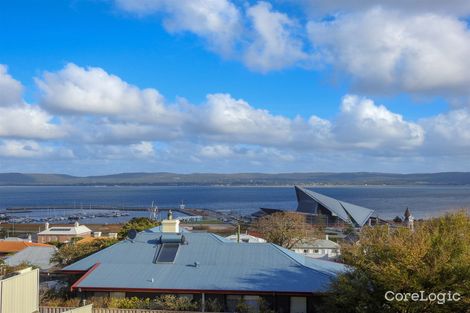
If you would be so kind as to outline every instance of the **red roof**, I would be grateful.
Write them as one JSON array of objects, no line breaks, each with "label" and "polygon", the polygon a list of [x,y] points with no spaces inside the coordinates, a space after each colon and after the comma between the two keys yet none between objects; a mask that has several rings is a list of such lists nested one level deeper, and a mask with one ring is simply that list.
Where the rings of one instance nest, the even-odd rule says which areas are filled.
[{"label": "red roof", "polygon": [[51,245],[46,244],[29,242],[25,241],[0,241],[0,253],[8,253],[17,252],[22,250],[28,247],[34,246],[39,247],[50,247]]}]

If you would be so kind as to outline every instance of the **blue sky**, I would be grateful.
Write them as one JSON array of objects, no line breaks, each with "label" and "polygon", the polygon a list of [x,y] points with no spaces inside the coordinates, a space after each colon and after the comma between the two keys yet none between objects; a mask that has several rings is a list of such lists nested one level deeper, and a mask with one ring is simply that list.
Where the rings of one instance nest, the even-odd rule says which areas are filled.
[{"label": "blue sky", "polygon": [[352,4],[342,0],[264,1],[211,0],[203,1],[136,0],[96,1],[13,1],[0,3],[0,75],[0,114],[0,172],[58,172],[85,175],[132,171],[220,172],[355,171],[424,172],[467,170],[470,138],[468,101],[470,34],[464,19],[470,12],[470,6],[463,0],[448,5],[433,0],[425,6],[404,1],[378,3],[370,0]]}]

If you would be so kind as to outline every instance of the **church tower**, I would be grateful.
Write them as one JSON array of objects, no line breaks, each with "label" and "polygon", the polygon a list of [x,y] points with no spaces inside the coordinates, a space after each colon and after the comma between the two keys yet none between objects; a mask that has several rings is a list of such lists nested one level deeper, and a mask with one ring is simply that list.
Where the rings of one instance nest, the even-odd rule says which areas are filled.
[{"label": "church tower", "polygon": [[405,216],[404,222],[407,227],[413,231],[414,231],[414,218],[411,213],[408,207],[407,207],[405,212],[404,214],[404,218]]}]

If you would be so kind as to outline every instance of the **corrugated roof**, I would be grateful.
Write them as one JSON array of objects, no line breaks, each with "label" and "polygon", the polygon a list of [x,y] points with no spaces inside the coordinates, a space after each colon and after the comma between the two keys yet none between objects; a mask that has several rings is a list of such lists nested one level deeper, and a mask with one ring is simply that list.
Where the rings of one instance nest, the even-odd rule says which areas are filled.
[{"label": "corrugated roof", "polygon": [[25,241],[0,241],[0,253],[8,253],[17,252],[22,250],[28,247],[34,246],[45,247],[51,247],[51,245],[46,244],[29,242]]},{"label": "corrugated roof", "polygon": [[333,241],[326,239],[314,239],[310,240],[303,240],[298,243],[294,246],[294,249],[316,249],[320,248],[320,249],[324,248],[335,249],[341,248],[339,244]]},{"label": "corrugated roof", "polygon": [[237,291],[282,292],[325,292],[331,280],[337,273],[347,269],[341,264],[317,260],[311,261],[306,257],[270,243],[247,243],[239,244],[209,233],[185,233],[187,244],[180,245],[174,263],[153,263],[160,247],[159,239],[161,234],[149,232],[141,232],[133,241],[125,240],[81,260],[65,268],[66,271],[86,271],[99,262],[99,265],[74,287],[84,290],[98,288],[143,289],[178,290]]},{"label": "corrugated roof", "polygon": [[45,230],[38,233],[38,235],[78,235],[87,233],[91,233],[91,229],[90,229],[84,225],[80,225],[76,226],[68,226],[60,227],[62,226],[51,227]]},{"label": "corrugated roof", "polygon": [[295,186],[297,197],[299,200],[302,196],[306,196],[319,203],[334,214],[340,218],[344,221],[361,227],[368,221],[369,217],[373,214],[374,210],[373,210],[343,201],[338,200],[313,191],[305,189],[299,186]]},{"label": "corrugated roof", "polygon": [[16,266],[25,262],[37,266],[41,269],[46,270],[51,268],[56,264],[50,263],[50,259],[56,251],[56,247],[52,246],[43,247],[41,246],[30,246],[11,256],[5,259],[5,263],[10,266]]}]

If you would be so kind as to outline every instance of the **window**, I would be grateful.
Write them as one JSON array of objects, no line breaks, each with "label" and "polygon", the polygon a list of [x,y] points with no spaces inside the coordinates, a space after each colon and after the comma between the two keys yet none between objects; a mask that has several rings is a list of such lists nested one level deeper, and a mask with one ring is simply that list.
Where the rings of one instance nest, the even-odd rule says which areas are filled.
[{"label": "window", "polygon": [[110,292],[109,295],[112,298],[125,298],[126,295],[125,292]]},{"label": "window", "polygon": [[304,253],[308,253],[308,250],[306,249],[303,250]]},{"label": "window", "polygon": [[320,250],[316,249],[313,251],[318,254],[320,252],[318,251]]},{"label": "window", "polygon": [[291,297],[290,300],[290,312],[293,313],[306,313],[307,311],[307,301],[306,297]]},{"label": "window", "polygon": [[240,295],[227,295],[226,298],[228,312],[235,312],[237,308],[237,306],[242,300],[242,296]]},{"label": "window", "polygon": [[258,296],[247,295],[243,296],[243,299],[246,304],[250,309],[250,312],[259,312],[259,308],[260,298],[259,296]]},{"label": "window", "polygon": [[170,263],[174,262],[177,252],[178,252],[179,244],[171,243],[165,243],[161,245],[161,247],[159,253],[157,257],[157,263]]}]

